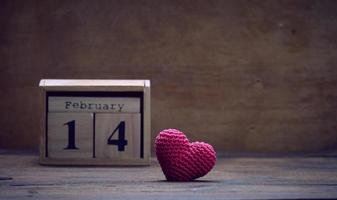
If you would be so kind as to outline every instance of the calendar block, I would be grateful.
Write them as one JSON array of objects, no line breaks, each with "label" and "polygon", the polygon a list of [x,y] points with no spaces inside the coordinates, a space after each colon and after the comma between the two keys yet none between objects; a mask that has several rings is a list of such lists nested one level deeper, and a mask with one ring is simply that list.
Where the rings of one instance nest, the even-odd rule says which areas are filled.
[{"label": "calendar block", "polygon": [[139,157],[139,158],[143,157],[143,150],[141,139],[142,141],[141,134],[129,134],[135,132],[141,132],[141,121],[140,114],[96,114],[96,134],[97,138],[95,146],[96,146],[96,157],[99,158],[124,159],[130,159]]},{"label": "calendar block", "polygon": [[48,113],[48,130],[47,128],[48,136],[48,157],[53,158],[93,158],[93,137],[92,133],[93,129],[93,114],[89,113]]},{"label": "calendar block", "polygon": [[40,81],[40,87],[42,87],[44,102],[43,106],[44,110],[42,121],[40,140],[40,163],[48,165],[148,165],[150,160],[150,82],[147,80],[59,80],[49,79]]}]

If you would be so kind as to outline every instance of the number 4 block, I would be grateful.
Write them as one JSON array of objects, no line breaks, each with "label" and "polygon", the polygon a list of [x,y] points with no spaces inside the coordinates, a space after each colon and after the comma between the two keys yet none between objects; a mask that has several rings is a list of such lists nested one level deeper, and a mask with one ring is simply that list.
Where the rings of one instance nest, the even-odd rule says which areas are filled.
[{"label": "number 4 block", "polygon": [[140,158],[144,157],[143,149],[141,139],[143,134],[129,134],[135,131],[141,133],[141,119],[140,114],[96,114],[96,125],[95,132],[96,138],[95,143],[96,151],[95,153],[97,158],[106,158],[117,159],[117,160],[126,158],[130,159],[138,157]]},{"label": "number 4 block", "polygon": [[44,116],[42,122],[40,140],[40,163],[50,165],[149,165],[150,158],[150,83],[146,80],[49,80],[40,80],[40,85],[43,89],[44,105]]}]

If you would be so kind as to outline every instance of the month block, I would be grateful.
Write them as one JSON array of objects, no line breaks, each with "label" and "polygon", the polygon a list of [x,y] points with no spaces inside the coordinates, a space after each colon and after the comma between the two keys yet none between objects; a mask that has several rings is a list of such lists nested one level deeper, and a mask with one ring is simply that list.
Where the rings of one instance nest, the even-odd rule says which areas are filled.
[{"label": "month block", "polygon": [[48,165],[148,165],[150,160],[150,83],[148,80],[67,80],[44,79],[40,81],[44,100],[43,108],[44,114],[42,119],[40,139],[40,163]]}]

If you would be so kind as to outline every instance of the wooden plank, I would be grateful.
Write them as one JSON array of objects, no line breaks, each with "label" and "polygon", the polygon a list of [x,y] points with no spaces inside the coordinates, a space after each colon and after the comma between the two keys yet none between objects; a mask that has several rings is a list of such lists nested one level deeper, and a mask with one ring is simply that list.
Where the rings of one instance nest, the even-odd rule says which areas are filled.
[{"label": "wooden plank", "polygon": [[140,113],[140,98],[124,97],[76,97],[68,96],[70,97],[60,96],[50,96],[48,103],[48,111],[51,112],[104,112],[135,113]]},{"label": "wooden plank", "polygon": [[333,199],[337,198],[337,159],[333,157],[258,157],[238,157],[230,156],[218,158],[215,168],[204,177],[192,182],[166,182],[157,160],[153,159],[151,166],[147,167],[53,167],[40,166],[37,162],[37,155],[17,154],[0,154],[0,177],[4,177],[0,182],[0,199],[83,199],[150,199],[162,199],[166,200],[173,199],[259,199]]},{"label": "wooden plank", "polygon": [[145,84],[145,80],[120,80],[88,79],[42,79],[39,86],[44,88],[50,91],[102,91],[143,91],[144,86]]},{"label": "wooden plank", "polygon": [[46,109],[47,105],[46,92],[45,90],[40,90],[41,97],[43,98],[42,100],[42,104],[40,105],[40,109],[42,112],[42,114],[40,116],[40,120],[38,136],[39,142],[40,161],[43,161],[46,156],[46,143],[47,143],[46,139],[47,121],[47,114]]},{"label": "wooden plank", "polygon": [[125,158],[121,159],[111,158],[110,159],[104,158],[47,158],[49,159],[43,158],[40,162],[41,165],[45,165],[62,166],[94,166],[98,167],[101,166],[114,167],[121,166],[125,167],[130,166],[134,167],[137,166],[148,166],[149,164],[149,159],[144,158],[144,159]]},{"label": "wooden plank", "polygon": [[111,87],[118,86],[137,86],[144,87],[145,81],[147,80],[127,80],[119,79],[121,80],[115,79],[114,80],[108,79],[42,79],[40,82],[40,86],[44,87],[63,86],[68,87],[68,86],[72,87],[79,86],[113,86]]},{"label": "wooden plank", "polygon": [[144,125],[143,130],[144,128],[144,158],[149,159],[151,156],[151,146],[152,148],[151,139],[151,132],[152,134],[151,125],[151,88],[150,81],[146,80],[148,81],[145,81],[144,94]]}]

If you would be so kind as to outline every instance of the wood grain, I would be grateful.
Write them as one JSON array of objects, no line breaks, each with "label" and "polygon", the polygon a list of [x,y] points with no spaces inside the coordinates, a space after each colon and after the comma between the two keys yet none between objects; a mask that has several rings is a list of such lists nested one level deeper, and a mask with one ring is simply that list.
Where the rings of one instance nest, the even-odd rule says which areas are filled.
[{"label": "wood grain", "polygon": [[[43,99],[37,86],[40,78],[115,79],[151,79],[152,89],[152,140],[161,129],[173,127],[181,129],[186,132],[191,141],[202,140],[212,144],[216,149],[234,152],[316,152],[337,149],[337,39],[337,1],[331,0],[262,1],[240,0],[194,1],[182,0],[153,2],[148,0],[130,1],[55,1],[35,0],[34,2],[17,0],[1,0],[0,11],[1,15],[0,54],[1,65],[0,82],[1,100],[0,109],[2,113],[0,120],[0,147],[7,148],[37,150],[39,133],[40,117],[43,113]],[[107,87],[98,87],[94,90],[107,90]]]},{"label": "wood grain", "polygon": [[156,160],[152,159],[151,166],[147,167],[47,167],[38,165],[38,155],[7,154],[0,154],[0,177],[4,177],[0,182],[0,200],[33,199],[57,199],[61,200],[70,199],[112,199],[116,200],[125,199],[135,199],[144,200],[161,199],[165,200],[182,199],[210,200],[231,199],[337,199],[337,161],[335,157],[320,156],[310,157],[293,156],[289,157],[238,157],[230,156],[218,158],[215,168],[207,176],[192,182],[167,182]]}]

